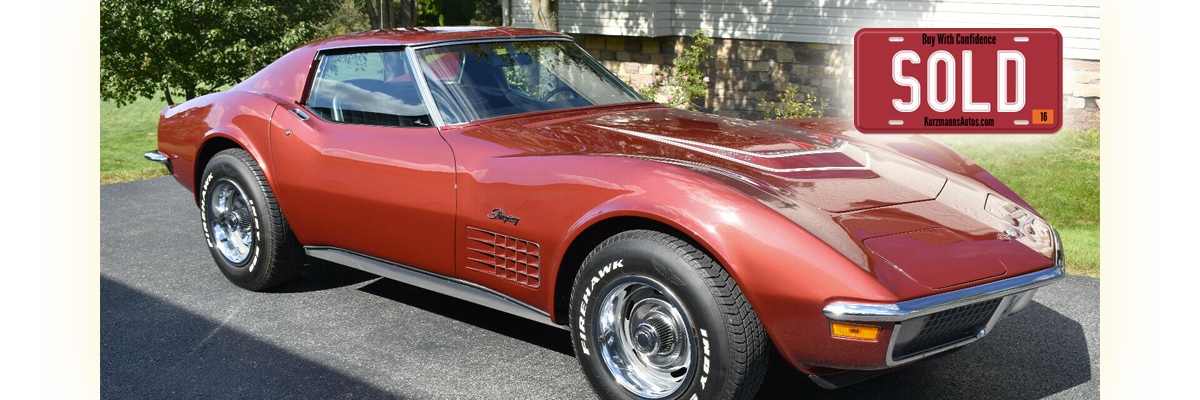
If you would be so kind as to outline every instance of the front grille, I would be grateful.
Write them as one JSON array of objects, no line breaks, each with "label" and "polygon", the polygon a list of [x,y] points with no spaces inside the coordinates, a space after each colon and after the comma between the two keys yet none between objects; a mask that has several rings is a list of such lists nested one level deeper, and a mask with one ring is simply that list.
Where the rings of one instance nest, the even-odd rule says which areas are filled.
[{"label": "front grille", "polygon": [[919,332],[912,340],[904,344],[899,344],[893,351],[892,358],[897,360],[948,344],[971,338],[977,334],[987,323],[995,312],[1002,298],[990,300],[950,309],[930,314]]}]

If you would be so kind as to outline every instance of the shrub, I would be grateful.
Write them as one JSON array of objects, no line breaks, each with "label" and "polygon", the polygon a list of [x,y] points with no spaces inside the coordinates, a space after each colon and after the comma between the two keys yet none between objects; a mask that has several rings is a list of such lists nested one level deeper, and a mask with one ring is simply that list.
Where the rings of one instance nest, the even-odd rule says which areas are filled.
[{"label": "shrub", "polygon": [[764,100],[760,106],[766,114],[765,119],[789,119],[818,118],[823,117],[824,110],[827,106],[827,100],[818,98],[817,96],[809,93],[804,94],[805,98],[802,101],[798,96],[799,88],[793,84],[788,84],[782,93],[778,94],[780,101],[778,104]]},{"label": "shrub", "polygon": [[713,40],[707,36],[705,30],[697,30],[691,36],[693,43],[686,48],[674,61],[675,67],[675,74],[668,79],[672,99],[667,101],[676,107],[683,105],[690,108],[692,99],[703,99],[707,93],[708,79],[700,70],[700,65],[703,60],[711,57],[709,50]]},{"label": "shrub", "polygon": [[629,83],[631,87],[635,87],[640,95],[647,100],[652,101],[656,101],[657,96],[659,92],[659,86],[652,82],[638,87],[631,81]]},{"label": "shrub", "polygon": [[665,87],[667,97],[664,104],[670,107],[688,109],[693,108],[692,100],[704,98],[707,94],[707,89],[709,78],[700,71],[700,65],[704,59],[711,58],[708,50],[713,41],[706,34],[705,30],[697,30],[691,36],[693,43],[673,61],[675,65],[673,72],[665,72],[660,80],[646,84],[636,89],[646,100],[655,101],[661,89]]}]

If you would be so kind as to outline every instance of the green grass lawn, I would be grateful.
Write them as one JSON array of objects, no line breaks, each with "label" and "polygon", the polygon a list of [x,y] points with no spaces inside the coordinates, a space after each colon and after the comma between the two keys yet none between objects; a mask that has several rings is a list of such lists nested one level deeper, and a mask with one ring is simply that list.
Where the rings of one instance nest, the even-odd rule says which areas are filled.
[{"label": "green grass lawn", "polygon": [[1086,131],[1065,130],[1053,135],[930,135],[964,154],[993,174],[1034,207],[1058,230],[1063,241],[1067,256],[1068,273],[1099,278],[1100,272],[1099,238],[1100,234],[1099,205],[1100,142],[1099,130]]},{"label": "green grass lawn", "polygon": [[159,114],[166,105],[165,101],[145,99],[143,98],[119,108],[112,102],[102,101],[100,107],[100,177],[101,183],[119,182],[167,175],[166,168],[160,164],[150,162],[142,157],[145,152],[157,149],[156,133]]}]

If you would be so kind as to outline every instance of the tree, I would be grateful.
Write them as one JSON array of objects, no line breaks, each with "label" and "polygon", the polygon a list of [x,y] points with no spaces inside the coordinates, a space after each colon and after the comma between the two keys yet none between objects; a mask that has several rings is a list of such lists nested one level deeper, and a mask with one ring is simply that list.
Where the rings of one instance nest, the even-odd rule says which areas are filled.
[{"label": "tree", "polygon": [[558,20],[557,15],[552,6],[553,0],[529,0],[535,25],[535,28],[545,30],[558,31]]},{"label": "tree", "polygon": [[[366,10],[359,6],[362,0],[335,0],[331,16],[326,23],[321,26],[319,36],[324,37],[330,37],[339,35],[376,29],[372,25],[370,15],[374,14],[374,9]],[[375,23],[378,24],[378,17],[374,16]]]},{"label": "tree", "polygon": [[471,25],[498,26],[502,25],[503,13],[502,1],[498,0],[481,0],[476,3],[476,11],[474,16],[471,21]]},{"label": "tree", "polygon": [[469,25],[476,12],[476,2],[473,0],[418,0],[420,11],[418,15],[418,25],[425,26],[458,26]]},{"label": "tree", "polygon": [[428,13],[428,6],[417,4],[424,2],[421,0],[355,0],[359,4],[361,12],[368,16],[371,30],[382,29],[390,29],[398,27],[413,27],[421,24],[414,21],[413,15]]},{"label": "tree", "polygon": [[[498,0],[354,0],[359,8],[359,12],[367,17],[370,29],[389,29],[399,27],[428,26],[453,26],[472,25],[476,17],[482,15],[481,23],[499,24],[501,9]],[[482,5],[482,14],[476,11]],[[414,22],[413,15],[417,16]]]},{"label": "tree", "polygon": [[160,91],[169,104],[174,104],[173,93],[182,94],[188,100],[214,91],[223,86],[236,84],[295,47],[315,39],[319,27],[330,15],[329,0],[101,0],[101,98],[123,106],[141,97],[150,97]]}]

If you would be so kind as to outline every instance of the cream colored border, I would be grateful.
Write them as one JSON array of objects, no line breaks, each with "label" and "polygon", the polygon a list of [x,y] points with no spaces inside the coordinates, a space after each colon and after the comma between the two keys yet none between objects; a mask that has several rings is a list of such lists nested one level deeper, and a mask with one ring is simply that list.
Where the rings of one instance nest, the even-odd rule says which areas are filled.
[{"label": "cream colored border", "polygon": [[[100,111],[96,97],[88,98],[86,92],[100,88],[100,6],[97,1],[42,1],[37,6],[37,394],[48,399],[97,398],[100,387],[100,211],[100,192],[96,184]],[[1110,398],[1162,398],[1164,366],[1164,306],[1163,243],[1164,221],[1163,121],[1164,113],[1163,39],[1164,7],[1161,1],[1102,1],[1104,109],[1102,121],[1102,187],[1110,187],[1100,193],[1102,232],[1102,334],[1104,377],[1102,393]],[[64,107],[70,107],[70,118],[64,118]],[[27,36],[9,40],[31,40]]]},{"label": "cream colored border", "polygon": [[1100,356],[1104,379],[1100,384],[1100,394],[1109,399],[1161,399],[1164,395],[1165,322],[1164,317],[1164,198],[1165,80],[1164,1],[1104,0],[1100,6],[1100,59],[1100,82],[1104,82],[1103,107],[1100,125],[1100,267],[1104,269],[1100,281]]},{"label": "cream colored border", "polygon": [[[87,399],[100,397],[100,188],[95,182],[100,164],[100,93],[100,1],[37,1],[37,247],[37,395],[45,399]],[[8,54],[8,61],[29,62],[20,54]],[[5,38],[11,41],[32,41],[35,35]],[[14,361],[10,368],[33,368]],[[8,285],[29,285],[33,282],[8,282]],[[31,135],[31,132],[7,132],[11,135]],[[6,268],[27,268],[23,265],[9,264]],[[29,304],[9,304],[20,309]],[[5,344],[9,346],[29,346],[33,344]],[[31,171],[13,171],[22,175]]]}]

